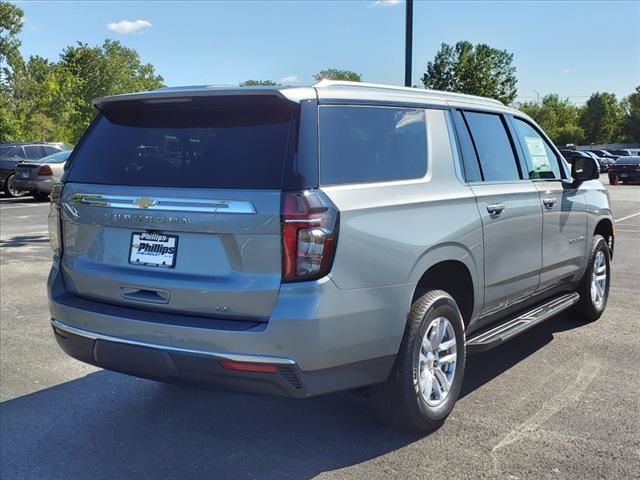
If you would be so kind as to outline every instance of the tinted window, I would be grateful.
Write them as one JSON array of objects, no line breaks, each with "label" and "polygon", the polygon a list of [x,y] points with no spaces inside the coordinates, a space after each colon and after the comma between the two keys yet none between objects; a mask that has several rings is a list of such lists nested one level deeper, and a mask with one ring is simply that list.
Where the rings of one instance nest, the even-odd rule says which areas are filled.
[{"label": "tinted window", "polygon": [[47,155],[51,155],[57,152],[60,152],[60,149],[52,146],[45,146],[43,147]]},{"label": "tinted window", "polygon": [[457,110],[453,112],[453,117],[457,135],[458,142],[462,155],[466,181],[470,182],[477,181],[481,181],[482,179],[477,158],[469,132],[461,113]]},{"label": "tinted window", "polygon": [[325,185],[399,180],[419,178],[425,176],[427,165],[426,134],[426,120],[424,110],[403,108],[325,106],[320,108],[320,181]]},{"label": "tinted window", "polygon": [[25,146],[24,149],[26,156],[26,158],[31,159],[38,159],[44,156],[45,156],[45,154],[44,150],[41,146],[37,146],[33,145],[31,146]]},{"label": "tinted window", "polygon": [[166,103],[119,102],[110,104],[93,126],[74,159],[69,172],[69,181],[106,184],[148,186],[233,188],[281,188],[283,184],[283,173],[295,146],[297,106],[273,96],[242,96],[238,97],[204,97],[185,102]]},{"label": "tinted window", "polygon": [[513,149],[503,121],[500,115],[487,113],[465,112],[464,116],[467,121],[480,161],[484,181],[509,181],[521,179],[518,171]]},{"label": "tinted window", "polygon": [[70,154],[71,150],[63,151],[44,157],[37,162],[41,163],[62,163],[66,161]]},{"label": "tinted window", "polygon": [[557,156],[556,155],[542,136],[528,123],[518,118],[514,118],[514,124],[524,152],[528,173],[528,177],[532,179],[558,179],[562,178]]}]

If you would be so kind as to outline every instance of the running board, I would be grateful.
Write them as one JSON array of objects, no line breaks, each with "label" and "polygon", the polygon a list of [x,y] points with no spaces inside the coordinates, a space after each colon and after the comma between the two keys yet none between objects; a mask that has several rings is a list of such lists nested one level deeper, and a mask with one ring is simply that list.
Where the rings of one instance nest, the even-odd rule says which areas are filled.
[{"label": "running board", "polygon": [[466,341],[467,351],[473,353],[488,350],[498,345],[507,341],[550,318],[560,312],[567,309],[579,301],[580,297],[578,293],[572,292],[555,297],[549,301],[537,306],[531,310],[525,312],[516,317],[499,324],[488,330],[484,331],[472,336]]}]

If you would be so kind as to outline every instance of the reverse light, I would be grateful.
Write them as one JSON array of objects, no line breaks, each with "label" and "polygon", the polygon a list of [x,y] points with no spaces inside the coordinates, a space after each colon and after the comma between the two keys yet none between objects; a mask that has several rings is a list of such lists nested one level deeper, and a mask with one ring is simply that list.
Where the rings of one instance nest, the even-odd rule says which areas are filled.
[{"label": "reverse light", "polygon": [[48,165],[43,165],[38,168],[37,173],[38,176],[52,176],[53,172],[50,166]]},{"label": "reverse light", "polygon": [[317,279],[328,274],[331,269],[336,248],[338,231],[339,214],[337,209],[322,192],[315,190],[292,192],[283,192],[282,197],[281,217],[282,225],[282,251],[283,281],[288,282]]}]

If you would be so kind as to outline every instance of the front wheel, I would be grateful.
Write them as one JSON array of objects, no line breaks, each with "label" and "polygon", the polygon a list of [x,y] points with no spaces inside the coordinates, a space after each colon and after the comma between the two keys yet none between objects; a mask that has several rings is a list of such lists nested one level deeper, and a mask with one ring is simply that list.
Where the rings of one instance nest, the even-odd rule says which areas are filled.
[{"label": "front wheel", "polygon": [[415,301],[408,316],[405,332],[394,366],[387,380],[383,383],[372,387],[371,394],[375,410],[384,421],[400,428],[422,431],[432,431],[441,425],[452,410],[461,390],[465,365],[465,346],[464,323],[456,302],[449,294],[441,290],[431,290]]},{"label": "front wheel", "polygon": [[574,313],[577,318],[588,321],[596,321],[603,313],[607,303],[609,291],[611,274],[610,267],[610,254],[608,246],[603,236],[599,235],[594,235],[590,252],[587,269],[581,281],[577,291],[580,295],[580,301],[575,305]]}]

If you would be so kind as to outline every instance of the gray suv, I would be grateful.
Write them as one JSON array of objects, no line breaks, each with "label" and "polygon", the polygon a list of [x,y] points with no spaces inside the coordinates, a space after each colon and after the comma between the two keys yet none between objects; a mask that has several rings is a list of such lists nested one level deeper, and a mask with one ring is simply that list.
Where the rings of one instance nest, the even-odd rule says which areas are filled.
[{"label": "gray suv", "polygon": [[53,331],[63,351],[82,361],[115,371],[163,381],[208,384],[228,389],[303,397],[369,386],[373,405],[386,421],[402,427],[428,431],[440,425],[451,411],[461,390],[467,352],[487,350],[570,308],[579,321],[596,320],[607,303],[615,229],[607,195],[593,158],[578,159],[570,167],[536,124],[525,115],[490,99],[410,88],[323,81],[313,87],[232,89],[204,87],[168,89],[96,99],[94,104],[99,113],[68,160],[62,183],[53,190],[49,232],[55,255],[48,284]]}]

